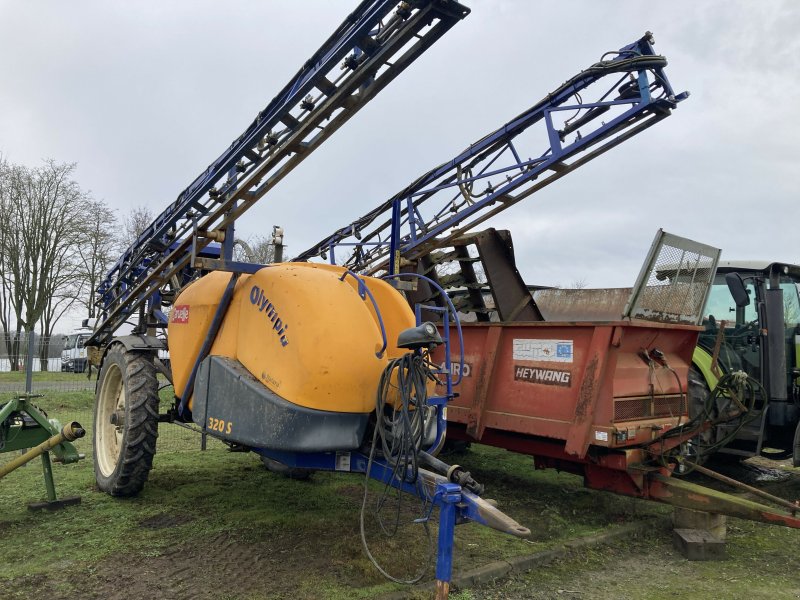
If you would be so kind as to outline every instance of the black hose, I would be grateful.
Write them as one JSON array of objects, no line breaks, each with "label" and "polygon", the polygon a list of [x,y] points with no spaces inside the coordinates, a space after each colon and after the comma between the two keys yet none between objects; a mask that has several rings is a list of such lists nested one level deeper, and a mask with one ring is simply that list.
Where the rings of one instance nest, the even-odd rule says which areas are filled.
[{"label": "black hose", "polygon": [[[392,469],[392,479],[386,482],[375,508],[375,516],[384,534],[388,537],[393,537],[399,528],[403,494],[398,485],[392,521],[385,521],[382,514],[391,491],[392,483],[413,484],[417,482],[419,467],[419,456],[425,436],[427,407],[427,381],[433,377],[430,368],[430,363],[425,355],[410,352],[399,358],[391,359],[381,376],[376,396],[376,420],[366,473],[363,499],[360,514],[360,529],[362,544],[369,559],[383,575],[394,582],[410,584],[420,581],[425,574],[433,556],[433,545],[427,517],[430,513],[429,503],[423,498],[421,505],[421,518],[415,520],[423,525],[429,548],[427,559],[419,571],[412,579],[404,580],[390,575],[377,561],[369,550],[365,530],[365,519],[370,473],[376,456],[379,450]],[[392,399],[394,389],[398,394]]]},{"label": "black hose", "polygon": [[[704,458],[713,454],[724,447],[736,438],[743,427],[762,416],[768,401],[768,395],[759,381],[741,371],[735,371],[722,376],[706,399],[702,411],[684,424],[668,430],[646,445],[651,446],[669,439],[695,432],[699,435],[704,424],[710,423],[711,428],[727,423],[735,423],[730,432],[720,439],[708,444],[701,444],[697,437],[691,442],[697,450],[696,462],[701,462]],[[682,476],[693,470],[693,461],[683,460]],[[667,458],[662,455],[662,460]],[[758,406],[760,400],[762,406]]]}]

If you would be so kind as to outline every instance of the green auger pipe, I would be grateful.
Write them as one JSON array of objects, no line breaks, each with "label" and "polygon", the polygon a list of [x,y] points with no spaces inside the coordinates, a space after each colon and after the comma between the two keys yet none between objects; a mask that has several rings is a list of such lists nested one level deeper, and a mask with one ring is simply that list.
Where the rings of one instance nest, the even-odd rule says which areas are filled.
[{"label": "green auger pipe", "polygon": [[66,442],[71,442],[84,436],[86,432],[78,422],[73,421],[65,425],[58,434],[54,435],[37,446],[0,467],[0,479],[16,469],[60,444]]}]

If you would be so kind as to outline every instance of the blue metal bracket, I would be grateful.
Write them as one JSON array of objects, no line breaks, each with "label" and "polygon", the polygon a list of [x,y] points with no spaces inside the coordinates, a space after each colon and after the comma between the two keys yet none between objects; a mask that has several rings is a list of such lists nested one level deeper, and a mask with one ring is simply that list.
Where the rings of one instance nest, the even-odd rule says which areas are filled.
[{"label": "blue metal bracket", "polygon": [[[448,377],[447,393],[451,398],[453,392],[452,387],[461,383],[464,361],[464,353],[463,334],[460,322],[458,318],[458,314],[450,298],[446,292],[438,283],[427,277],[417,273],[408,272],[386,275],[381,278],[388,280],[406,277],[418,279],[426,282],[437,290],[447,304],[447,308],[443,308],[434,306],[425,306],[426,310],[443,313],[444,331],[446,346],[446,368],[449,374],[451,371],[449,329],[448,315],[452,315],[453,322],[456,326],[460,351],[460,366],[458,379],[454,382]],[[416,307],[418,325],[420,321],[419,308],[421,307]]]},{"label": "blue metal bracket", "polygon": [[531,534],[529,530],[501,511],[493,504],[449,481],[445,477],[424,469],[419,469],[417,481],[408,483],[404,477],[398,477],[395,468],[379,458],[373,458],[371,464],[368,456],[360,452],[331,452],[307,454],[274,451],[267,449],[253,449],[258,453],[291,467],[365,474],[371,478],[417,497],[440,508],[436,572],[437,581],[449,582],[451,577],[455,525],[474,522],[517,537],[525,537]]},{"label": "blue metal bracket", "polygon": [[440,509],[437,554],[435,573],[437,585],[447,584],[451,581],[454,535],[455,527],[458,516],[458,508],[462,498],[462,490],[459,485],[451,483],[439,483],[436,489],[436,496]]}]

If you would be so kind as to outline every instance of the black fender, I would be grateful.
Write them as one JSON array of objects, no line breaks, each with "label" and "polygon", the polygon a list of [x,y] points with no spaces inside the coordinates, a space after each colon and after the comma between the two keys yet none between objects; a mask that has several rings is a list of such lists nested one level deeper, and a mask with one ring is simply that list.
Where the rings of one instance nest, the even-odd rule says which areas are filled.
[{"label": "black fender", "polygon": [[114,344],[119,343],[123,345],[127,351],[150,352],[157,358],[158,351],[168,349],[165,340],[154,336],[142,335],[128,335],[113,338],[111,342],[103,348],[101,359],[97,368],[99,373],[102,369],[105,358],[108,351]]}]

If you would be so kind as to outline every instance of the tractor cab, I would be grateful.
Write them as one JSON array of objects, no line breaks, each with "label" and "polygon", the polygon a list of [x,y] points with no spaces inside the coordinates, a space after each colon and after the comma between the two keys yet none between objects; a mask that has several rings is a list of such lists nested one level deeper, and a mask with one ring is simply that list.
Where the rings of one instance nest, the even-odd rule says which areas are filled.
[{"label": "tractor cab", "polygon": [[757,423],[759,431],[743,432],[741,443],[731,445],[730,450],[737,454],[750,455],[761,452],[764,448],[781,449],[775,453],[768,451],[775,458],[791,456],[797,424],[800,419],[800,394],[798,390],[798,377],[800,373],[800,265],[751,261],[721,261],[704,311],[703,322],[706,331],[701,333],[693,362],[711,389],[719,377],[727,373],[743,371],[761,384],[761,393],[764,397],[765,417]]}]

